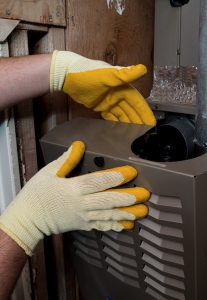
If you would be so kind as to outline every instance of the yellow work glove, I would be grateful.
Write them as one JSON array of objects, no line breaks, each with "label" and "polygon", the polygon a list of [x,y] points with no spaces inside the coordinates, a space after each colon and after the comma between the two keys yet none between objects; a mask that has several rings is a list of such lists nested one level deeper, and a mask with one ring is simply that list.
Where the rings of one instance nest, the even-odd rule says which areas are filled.
[{"label": "yellow work glove", "polygon": [[[118,223],[118,221],[126,220],[126,226],[132,227],[133,221],[138,217],[144,217],[147,213],[147,208],[144,204],[140,204],[140,211],[138,205],[134,205],[135,217],[132,208],[128,207],[129,213],[126,207],[132,205],[138,202],[145,202],[149,197],[149,192],[142,188],[120,189],[116,191],[110,188],[126,183],[136,176],[137,172],[133,167],[127,166],[92,173],[71,178],[64,178],[80,161],[84,153],[85,148],[83,142],[77,141],[58,159],[49,164],[38,172],[25,186],[4,212],[0,218],[0,228],[10,236],[19,246],[23,248],[28,255],[32,255],[33,250],[39,241],[46,235],[56,234],[74,230],[88,230],[95,229],[105,231],[110,230],[121,231],[124,227],[124,223]],[[121,209],[117,209],[117,207],[125,207]]]},{"label": "yellow work glove", "polygon": [[136,80],[145,74],[147,71],[145,66],[140,64],[128,67],[113,66],[102,61],[88,59],[72,52],[66,51],[54,51],[52,58],[50,73],[50,89],[52,92],[56,90],[62,90],[73,98],[72,99],[88,108],[92,108],[94,111],[101,112],[102,117],[107,120],[117,121],[140,124],[155,125],[156,121],[152,111],[143,97],[130,83]]}]

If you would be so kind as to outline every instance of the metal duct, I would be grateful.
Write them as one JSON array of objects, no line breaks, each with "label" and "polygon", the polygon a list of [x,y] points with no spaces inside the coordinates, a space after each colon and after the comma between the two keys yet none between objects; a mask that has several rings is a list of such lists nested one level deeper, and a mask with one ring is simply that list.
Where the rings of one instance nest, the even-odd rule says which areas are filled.
[{"label": "metal duct", "polygon": [[196,122],[196,134],[195,136],[197,145],[202,148],[207,152],[207,0],[200,0],[200,32],[199,53],[199,57],[198,80],[198,112]]}]

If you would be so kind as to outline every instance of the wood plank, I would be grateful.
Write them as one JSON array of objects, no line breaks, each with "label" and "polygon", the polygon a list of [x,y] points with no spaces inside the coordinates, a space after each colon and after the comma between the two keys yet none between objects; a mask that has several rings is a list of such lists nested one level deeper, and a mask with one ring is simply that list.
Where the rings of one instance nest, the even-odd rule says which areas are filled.
[{"label": "wood plank", "polygon": [[[15,122],[14,121],[13,110],[14,109],[10,108],[0,113],[0,143],[5,146],[1,148],[1,153],[3,150],[3,158],[0,154],[0,161],[2,157],[4,160],[1,164],[2,167],[5,162],[7,166],[1,170],[4,170],[4,175],[3,182],[1,179],[1,173],[0,176],[0,184],[1,189],[0,194],[1,197],[0,202],[0,211],[3,211],[6,206],[14,199],[15,195],[19,192],[20,188],[20,181],[18,160],[16,138]],[[29,300],[31,295],[31,284],[29,270],[29,265],[28,261],[27,261],[17,282],[11,298],[12,300],[16,300],[20,299],[25,300]],[[9,51],[8,42],[0,43],[0,57],[9,57]],[[1,186],[2,182],[3,186]]]},{"label": "wood plank", "polygon": [[21,0],[0,0],[0,17],[10,19],[18,19],[18,20],[31,22],[43,24],[48,24],[60,26],[66,26],[65,15],[65,0],[44,0],[40,1],[32,0],[27,1]]},{"label": "wood plank", "polygon": [[[154,27],[154,1],[150,0],[129,0],[121,1],[125,8],[120,15],[115,7],[107,5],[107,1],[99,0],[95,1],[91,0],[66,0],[67,23],[66,40],[66,49],[70,50],[90,58],[103,60],[114,65],[121,65],[126,66],[139,63],[146,64],[149,74],[134,84],[142,92],[145,97],[149,96],[152,85],[153,51]],[[72,117],[83,115],[95,117],[92,112],[83,108],[79,105],[72,102],[70,113]]]},{"label": "wood plank", "polygon": [[[50,94],[40,97],[34,101],[34,112],[35,120],[36,134],[37,140],[58,124],[65,122],[68,118],[68,97],[61,92],[58,93]],[[55,235],[46,239],[46,258],[48,281],[48,288],[49,297],[64,300],[66,300],[66,289],[64,264],[64,259],[62,237],[61,235]],[[65,34],[64,29],[52,27],[48,29],[48,33],[39,39],[35,45],[33,49],[33,53],[52,53],[54,49],[61,50],[65,50]],[[41,165],[41,157],[39,154],[39,162]]]},{"label": "wood plank", "polygon": [[1,43],[5,41],[10,34],[15,28],[18,25],[19,21],[17,20],[12,20],[0,19],[0,41]]},{"label": "wood plank", "polygon": [[31,31],[43,32],[47,33],[48,31],[48,26],[46,25],[40,25],[25,23],[19,23],[17,27],[17,29],[19,29]]},{"label": "wood plank", "polygon": [[[33,115],[33,107],[32,100],[27,100],[15,106],[16,129],[17,135],[17,143],[19,151],[20,169],[22,184],[23,185],[38,171],[37,164],[36,150],[35,133]],[[44,258],[44,252],[43,243],[41,242],[36,249],[35,253],[31,259],[31,272],[29,273],[33,275],[32,281],[32,285],[33,297],[36,297],[36,299],[47,299],[46,273],[45,269]],[[27,30],[16,30],[11,34],[10,49],[10,55],[15,56],[28,55],[29,53]],[[27,283],[27,278],[24,279],[23,285]],[[30,296],[28,294],[28,299],[30,299]]]}]

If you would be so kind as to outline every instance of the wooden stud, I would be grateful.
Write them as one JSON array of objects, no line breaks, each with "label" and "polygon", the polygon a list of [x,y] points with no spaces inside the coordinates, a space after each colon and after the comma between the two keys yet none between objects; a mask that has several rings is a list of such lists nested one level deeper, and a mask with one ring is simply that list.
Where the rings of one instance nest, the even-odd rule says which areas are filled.
[{"label": "wooden stud", "polygon": [[66,26],[65,17],[65,0],[46,0],[38,1],[32,0],[28,1],[20,0],[0,0],[0,17],[8,19],[18,19],[18,20],[30,22],[42,24],[47,24],[61,26]]},{"label": "wooden stud", "polygon": [[[44,95],[45,96],[40,97],[34,101],[34,111],[36,127],[36,132],[37,138],[43,137],[42,136],[57,125],[64,122],[68,120],[68,97],[61,92],[56,92],[56,93]],[[56,235],[46,239],[46,245],[47,265],[49,274],[48,278],[49,288],[49,295],[57,296],[58,299],[66,300],[66,287],[65,278],[64,259],[62,237],[61,235]],[[55,50],[65,50],[65,33],[63,28],[50,27],[47,34],[40,38],[33,49],[33,53],[51,53]]]},{"label": "wooden stud", "polygon": [[0,41],[1,43],[4,42],[11,33],[15,28],[18,25],[19,21],[17,20],[12,20],[0,19],[0,29],[1,27],[0,34]]},{"label": "wooden stud", "polygon": [[[16,129],[17,135],[17,143],[19,151],[20,167],[20,171],[23,185],[38,171],[37,162],[36,152],[35,131],[34,126],[33,111],[33,107],[32,100],[27,100],[15,106]],[[32,281],[32,290],[35,295],[36,299],[47,299],[46,273],[45,269],[44,258],[44,252],[43,243],[40,242],[36,249],[35,253],[31,259],[31,263],[32,269],[31,271],[33,276]],[[12,33],[11,37],[10,46],[10,55],[15,56],[28,55],[29,53],[27,30],[17,30]]]}]

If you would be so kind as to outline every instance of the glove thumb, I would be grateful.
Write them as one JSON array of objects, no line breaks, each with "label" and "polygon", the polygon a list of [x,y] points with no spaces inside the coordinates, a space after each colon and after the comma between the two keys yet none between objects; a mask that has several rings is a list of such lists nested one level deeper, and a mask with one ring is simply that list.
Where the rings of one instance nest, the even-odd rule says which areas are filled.
[{"label": "glove thumb", "polygon": [[59,177],[64,177],[70,173],[78,164],[81,160],[84,154],[85,150],[85,144],[81,141],[74,141],[68,150],[67,152],[66,152],[59,158],[55,161],[56,165],[56,170],[58,170],[56,174]]},{"label": "glove thumb", "polygon": [[[118,74],[118,78],[122,83],[123,85],[123,82],[128,83],[130,83],[138,79],[143,76],[147,73],[147,69],[144,65],[140,64],[136,65],[134,65],[129,67],[125,67],[118,70],[117,69]],[[117,85],[118,87],[118,84]]]}]

